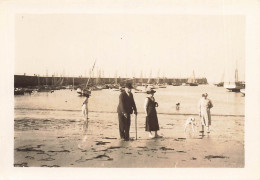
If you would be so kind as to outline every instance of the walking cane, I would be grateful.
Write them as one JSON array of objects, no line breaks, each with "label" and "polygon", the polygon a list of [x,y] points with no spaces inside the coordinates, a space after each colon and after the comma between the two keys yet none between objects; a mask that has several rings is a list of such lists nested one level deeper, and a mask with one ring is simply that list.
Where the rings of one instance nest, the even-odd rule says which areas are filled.
[{"label": "walking cane", "polygon": [[136,141],[137,139],[137,115],[135,115],[135,125],[136,137]]}]

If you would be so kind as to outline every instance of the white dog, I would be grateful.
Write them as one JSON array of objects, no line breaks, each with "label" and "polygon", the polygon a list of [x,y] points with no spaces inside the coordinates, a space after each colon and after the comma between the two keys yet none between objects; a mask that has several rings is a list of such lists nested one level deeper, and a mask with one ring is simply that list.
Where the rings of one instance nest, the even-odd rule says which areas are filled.
[{"label": "white dog", "polygon": [[185,127],[184,129],[185,133],[186,131],[187,126],[191,126],[192,132],[193,134],[195,132],[195,128],[197,125],[194,117],[191,117],[187,118],[187,119],[185,123]]}]

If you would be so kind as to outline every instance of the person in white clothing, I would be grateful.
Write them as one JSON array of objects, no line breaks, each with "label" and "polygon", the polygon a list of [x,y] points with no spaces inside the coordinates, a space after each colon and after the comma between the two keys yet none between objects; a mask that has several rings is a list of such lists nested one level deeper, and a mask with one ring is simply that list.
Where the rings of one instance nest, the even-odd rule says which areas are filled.
[{"label": "person in white clothing", "polygon": [[207,131],[209,134],[210,130],[209,128],[211,124],[211,117],[210,110],[213,106],[212,102],[209,98],[208,100],[208,95],[209,94],[205,93],[203,95],[202,93],[202,98],[200,100],[198,105],[199,109],[199,116],[201,121],[202,129],[202,133],[204,133],[204,126],[208,127],[207,128]]},{"label": "person in white clothing", "polygon": [[85,97],[84,101],[82,105],[82,113],[84,118],[83,129],[83,134],[85,135],[83,139],[83,141],[86,141],[87,136],[88,124],[88,118],[89,120],[88,115],[88,100],[90,96],[90,94],[86,94]]}]

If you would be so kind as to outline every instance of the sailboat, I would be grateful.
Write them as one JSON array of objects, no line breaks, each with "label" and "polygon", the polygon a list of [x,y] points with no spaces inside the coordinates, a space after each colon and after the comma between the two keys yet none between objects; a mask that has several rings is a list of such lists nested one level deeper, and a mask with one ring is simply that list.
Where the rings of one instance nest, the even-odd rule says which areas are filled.
[{"label": "sailboat", "polygon": [[147,81],[148,82],[144,85],[146,90],[148,88],[153,89],[158,89],[158,86],[152,83],[152,78],[151,80],[152,72],[151,70],[150,75]]},{"label": "sailboat", "polygon": [[144,84],[140,87],[135,88],[135,93],[147,93],[147,90],[150,89],[157,89],[158,87],[153,84],[152,83],[151,77],[152,73],[152,70],[150,73],[149,79],[148,77],[147,83],[142,83]]},{"label": "sailboat", "polygon": [[224,79],[225,73],[223,72],[221,79],[221,80],[219,83],[213,84],[218,87],[223,87],[224,85]]},{"label": "sailboat", "polygon": [[193,69],[193,77],[188,79],[187,84],[190,86],[198,86],[198,82],[197,84],[195,77],[195,73]]},{"label": "sailboat", "polygon": [[158,77],[157,82],[158,88],[166,88],[167,87],[165,82],[165,78],[164,76],[163,83],[160,83],[159,71],[158,73]]},{"label": "sailboat", "polygon": [[245,96],[245,88],[241,89],[240,88],[240,92]]},{"label": "sailboat", "polygon": [[231,82],[233,81],[226,82],[224,83],[224,87],[230,91],[235,92],[240,92],[241,89],[245,89],[245,83],[240,81],[238,81],[238,70],[236,67],[235,72],[235,81]]},{"label": "sailboat", "polygon": [[174,79],[172,85],[175,86],[181,86],[182,84],[179,79]]},{"label": "sailboat", "polygon": [[89,83],[91,76],[91,75],[93,72],[96,62],[96,59],[94,63],[94,64],[90,72],[90,75],[86,84],[87,85],[83,85],[86,87],[81,87],[77,88],[77,92],[80,96],[84,96],[88,94],[91,94],[91,91],[94,89],[90,89],[93,87],[89,87]]}]

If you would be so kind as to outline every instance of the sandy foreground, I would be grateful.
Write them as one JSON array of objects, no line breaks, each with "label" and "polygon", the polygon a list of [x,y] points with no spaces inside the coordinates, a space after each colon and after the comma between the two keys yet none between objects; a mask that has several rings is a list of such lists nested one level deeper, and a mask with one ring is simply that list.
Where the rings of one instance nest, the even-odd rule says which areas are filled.
[{"label": "sandy foreground", "polygon": [[[189,116],[181,115],[171,115],[159,114],[160,134],[164,138],[154,139],[149,139],[147,134],[144,130],[145,119],[144,114],[138,115],[138,140],[128,141],[121,141],[119,137],[117,113],[102,113],[90,112],[89,129],[87,135],[87,141],[82,143],[83,136],[82,129],[83,120],[68,117],[68,119],[16,119],[14,123],[14,167],[22,167],[20,166],[28,167],[133,167],[137,168],[148,167],[162,167],[175,168],[192,167],[196,168],[201,167],[234,167],[239,168],[244,167],[244,117],[238,116],[212,116],[212,120],[211,133],[201,136],[198,127],[194,136],[192,136],[190,129],[184,134],[184,123]],[[135,140],[135,129],[134,116],[132,116],[132,120],[130,132],[130,136]],[[78,148],[78,144],[82,146],[82,149]],[[198,116],[193,116],[195,117],[198,122]]]}]

